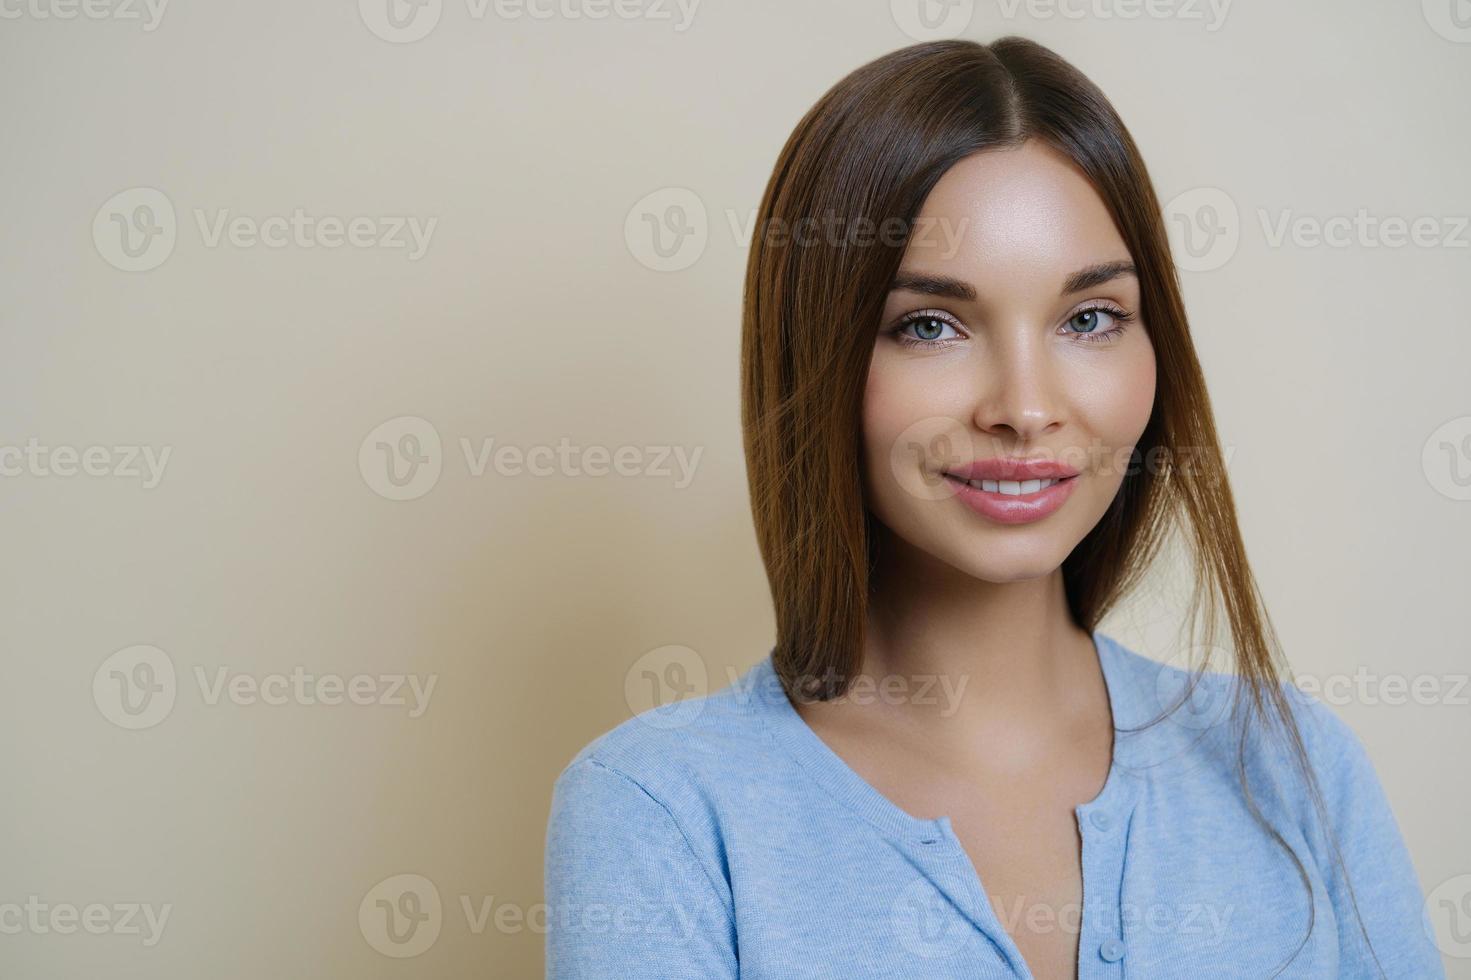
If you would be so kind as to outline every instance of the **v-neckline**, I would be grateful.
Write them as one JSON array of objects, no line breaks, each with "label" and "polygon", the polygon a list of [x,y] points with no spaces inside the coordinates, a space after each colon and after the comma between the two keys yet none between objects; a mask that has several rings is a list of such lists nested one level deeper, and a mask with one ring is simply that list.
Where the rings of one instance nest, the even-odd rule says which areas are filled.
[{"label": "v-neckline", "polygon": [[[806,722],[791,703],[779,683],[770,652],[754,669],[754,687],[768,709],[766,716],[774,736],[818,782],[828,792],[886,835],[911,843],[925,842],[939,836],[953,837],[949,815],[926,819],[914,816],[884,795],[846,762]],[[1094,798],[1074,808],[1079,821],[1096,811],[1122,807],[1129,792],[1130,775],[1120,766],[1124,752],[1119,730],[1133,716],[1119,651],[1111,638],[1096,629],[1090,634],[1107,691],[1114,732],[1109,767],[1103,786]]]},{"label": "v-neckline", "polygon": [[[1032,978],[1030,968],[1011,935],[999,919],[970,856],[954,832],[949,814],[926,820],[910,814],[862,777],[808,725],[785,695],[769,654],[752,669],[751,683],[772,736],[825,791],[887,837],[901,844],[935,886],[949,895],[976,928],[991,941],[1022,978]],[[1113,731],[1110,763],[1103,787],[1094,798],[1073,808],[1084,849],[1084,895],[1089,896],[1087,859],[1090,834],[1126,827],[1136,802],[1135,778],[1124,764],[1127,753],[1120,729],[1138,723],[1141,694],[1132,686],[1124,651],[1107,635],[1095,630],[1090,634],[1108,695]],[[1121,870],[1122,846],[1114,845],[1109,861]],[[1106,895],[1099,899],[1106,904],[1113,900]]]}]

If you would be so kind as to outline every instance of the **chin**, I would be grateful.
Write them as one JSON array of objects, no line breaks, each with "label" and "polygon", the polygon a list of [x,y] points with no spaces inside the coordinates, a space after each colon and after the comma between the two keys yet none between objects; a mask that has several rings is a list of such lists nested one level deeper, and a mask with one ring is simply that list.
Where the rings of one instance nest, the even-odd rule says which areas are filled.
[{"label": "chin", "polygon": [[1031,550],[1026,554],[1013,557],[991,551],[980,557],[980,552],[987,547],[985,543],[978,543],[976,550],[946,561],[976,579],[997,584],[1002,584],[1032,580],[1049,576],[1060,567],[1065,553],[1059,549],[1053,555],[1053,549]]},{"label": "chin", "polygon": [[1058,529],[1034,529],[1030,533],[1012,529],[997,533],[988,529],[957,533],[952,525],[936,529],[929,529],[906,539],[907,547],[927,556],[932,560],[979,580],[999,584],[1024,581],[1046,577],[1056,571],[1075,545],[1071,537],[1060,533]]}]

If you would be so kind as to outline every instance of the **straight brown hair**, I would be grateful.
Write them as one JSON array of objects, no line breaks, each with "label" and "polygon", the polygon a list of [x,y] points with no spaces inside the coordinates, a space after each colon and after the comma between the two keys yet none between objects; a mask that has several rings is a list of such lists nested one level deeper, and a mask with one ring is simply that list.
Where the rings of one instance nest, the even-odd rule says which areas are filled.
[{"label": "straight brown hair", "polygon": [[[776,611],[775,669],[790,697],[840,696],[860,665],[876,541],[862,489],[860,419],[867,371],[886,298],[922,203],[943,174],[967,155],[1039,138],[1066,156],[1086,175],[1111,215],[1138,269],[1142,318],[1157,357],[1156,404],[1135,452],[1151,463],[1128,472],[1108,512],[1062,564],[1067,601],[1077,625],[1091,632],[1119,601],[1138,586],[1166,543],[1181,534],[1191,557],[1193,592],[1186,624],[1207,651],[1176,709],[1208,668],[1223,609],[1236,659],[1230,713],[1240,731],[1235,764],[1248,809],[1267,834],[1287,852],[1309,894],[1308,932],[1281,968],[1290,965],[1312,934],[1316,906],[1302,860],[1262,814],[1247,779],[1248,733],[1270,733],[1281,739],[1315,806],[1338,867],[1349,881],[1323,798],[1284,690],[1287,666],[1248,562],[1200,363],[1194,349],[1158,198],[1131,135],[1100,89],[1062,57],[1025,37],[1007,36],[987,45],[961,40],[915,44],[876,59],[841,79],[803,116],[781,151],[760,205],[744,283],[741,356],[743,437],[755,527]],[[876,240],[799,233],[833,219],[880,232]],[[1377,962],[1349,883],[1360,931]]]}]

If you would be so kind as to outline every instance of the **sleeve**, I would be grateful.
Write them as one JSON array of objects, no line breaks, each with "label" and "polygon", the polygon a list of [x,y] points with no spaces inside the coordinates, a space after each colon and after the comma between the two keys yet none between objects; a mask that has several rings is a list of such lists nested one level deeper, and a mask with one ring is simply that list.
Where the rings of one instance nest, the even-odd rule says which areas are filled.
[{"label": "sleeve", "polygon": [[[1345,867],[1340,870],[1315,818],[1308,824],[1316,829],[1310,836],[1338,926],[1340,951],[1339,978],[1444,979],[1444,964],[1434,941],[1419,880],[1388,800],[1362,741],[1329,707],[1293,688],[1288,695],[1301,705],[1299,717],[1304,719],[1303,731]],[[1344,868],[1352,885],[1353,899],[1344,881]],[[1365,931],[1372,944],[1372,953],[1364,941]]]},{"label": "sleeve", "polygon": [[738,977],[730,890],[721,876],[719,888],[667,807],[628,776],[591,758],[576,759],[559,777],[554,788],[545,852],[546,930],[546,977],[550,980],[718,980]]}]

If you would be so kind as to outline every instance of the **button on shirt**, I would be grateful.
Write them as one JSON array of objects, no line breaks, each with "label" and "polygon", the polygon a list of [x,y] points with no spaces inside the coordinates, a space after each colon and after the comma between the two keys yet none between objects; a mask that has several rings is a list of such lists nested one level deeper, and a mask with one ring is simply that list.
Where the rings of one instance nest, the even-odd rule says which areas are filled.
[{"label": "button on shirt", "polygon": [[1296,863],[1253,819],[1239,787],[1227,675],[1208,673],[1185,706],[1152,728],[1129,734],[1178,699],[1190,675],[1133,652],[1101,632],[1093,634],[1115,724],[1113,760],[1099,796],[1075,808],[1082,844],[1083,902],[1076,909],[994,908],[947,816],[921,820],[898,807],[851,769],[802,719],[781,688],[769,655],[715,694],[671,703],[633,717],[585,746],[556,779],[545,852],[548,978],[815,980],[1031,978],[1012,935],[1017,929],[1065,929],[1078,936],[1079,979],[1336,978],[1444,978],[1428,926],[1421,889],[1394,817],[1361,742],[1330,709],[1286,686],[1318,777],[1373,953],[1361,937],[1342,874],[1285,748],[1254,737],[1246,756],[1254,800],[1303,865],[1317,909],[1309,935],[1309,899]]}]

